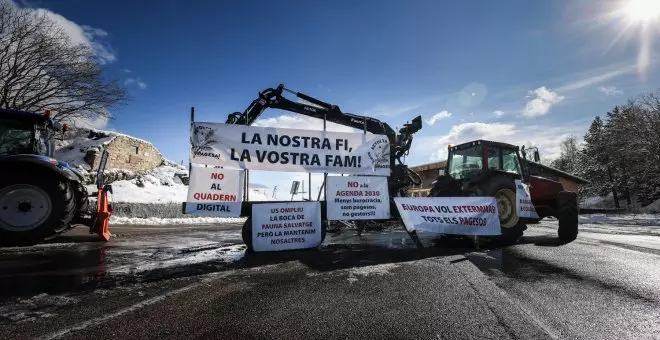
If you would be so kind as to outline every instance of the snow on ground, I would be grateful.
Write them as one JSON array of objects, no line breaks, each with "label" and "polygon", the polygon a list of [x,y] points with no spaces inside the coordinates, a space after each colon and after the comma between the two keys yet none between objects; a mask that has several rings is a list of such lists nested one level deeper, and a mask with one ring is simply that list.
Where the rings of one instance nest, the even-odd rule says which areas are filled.
[{"label": "snow on ground", "polygon": [[123,225],[180,225],[203,224],[235,223],[243,223],[247,218],[217,217],[196,217],[174,218],[159,218],[155,217],[147,218],[119,217],[113,215],[110,220],[110,224]]},{"label": "snow on ground", "polygon": [[647,213],[651,213],[660,214],[660,198],[652,203],[640,209],[640,211]]},{"label": "snow on ground", "polygon": [[[142,203],[163,203],[182,202],[186,201],[188,188],[176,174],[179,173],[187,173],[187,167],[170,162],[131,180],[123,180],[111,182],[113,193],[110,199],[115,202]],[[91,192],[96,190],[94,185],[89,185],[87,190]]]},{"label": "snow on ground", "polygon": [[[143,187],[137,186],[137,179],[116,181],[112,183],[113,193],[110,199],[115,202],[140,203],[181,203],[187,201],[188,186],[183,184],[179,178],[174,176],[175,169],[170,166],[162,166],[154,170],[143,176]],[[275,199],[268,193],[269,189],[255,189],[249,188],[249,201],[271,201]],[[94,185],[90,185],[87,190],[96,191]]]},{"label": "snow on ground", "polygon": [[83,160],[88,151],[100,151],[103,146],[111,142],[118,134],[107,131],[80,129],[68,131],[67,139],[56,142],[56,149],[54,153],[56,159],[69,163],[73,167],[83,171],[87,171],[92,168]]},{"label": "snow on ground", "polygon": [[[181,165],[171,162],[165,162],[167,163],[132,180],[121,180],[112,182],[113,193],[110,199],[115,202],[138,203],[181,203],[187,200],[188,186],[183,183],[177,174],[188,174],[188,170],[186,166]],[[249,188],[249,201],[272,201],[272,189],[266,187],[261,185],[255,188]],[[94,185],[88,185],[88,191],[92,192],[97,190]]]},{"label": "snow on ground", "polygon": [[645,226],[656,226],[660,227],[660,214],[588,214],[584,215],[579,215],[579,224],[595,224],[622,225]]},{"label": "snow on ground", "polygon": [[[614,200],[613,194],[611,193],[604,197],[599,196],[585,197],[580,203],[581,208],[615,208],[616,206]],[[628,207],[625,199],[621,198],[619,200],[621,208],[625,208],[629,211],[644,213],[660,213],[660,199],[646,206],[641,206],[637,201],[637,197],[632,197],[632,206]]]},{"label": "snow on ground", "polygon": [[359,276],[365,277],[368,276],[379,276],[390,275],[392,269],[399,267],[399,264],[385,263],[387,264],[382,264],[369,266],[365,266],[352,268],[348,270],[349,275],[347,279],[351,284],[357,281]]}]

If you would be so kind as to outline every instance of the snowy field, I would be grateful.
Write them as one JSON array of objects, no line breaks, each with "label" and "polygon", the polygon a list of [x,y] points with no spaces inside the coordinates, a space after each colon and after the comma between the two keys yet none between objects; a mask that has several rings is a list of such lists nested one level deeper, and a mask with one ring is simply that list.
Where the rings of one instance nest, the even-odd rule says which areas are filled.
[{"label": "snowy field", "polygon": [[656,226],[660,228],[660,214],[610,214],[612,215],[604,214],[588,214],[588,215],[579,215],[579,223],[582,225],[586,224],[601,225],[631,226]]}]

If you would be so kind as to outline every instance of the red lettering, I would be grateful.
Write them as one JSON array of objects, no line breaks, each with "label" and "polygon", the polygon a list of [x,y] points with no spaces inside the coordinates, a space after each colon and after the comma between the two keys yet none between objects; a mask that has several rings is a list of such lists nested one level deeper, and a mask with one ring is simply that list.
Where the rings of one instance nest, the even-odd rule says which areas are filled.
[{"label": "red lettering", "polygon": [[224,178],[224,174],[222,173],[211,173],[211,178],[213,179],[222,180]]}]

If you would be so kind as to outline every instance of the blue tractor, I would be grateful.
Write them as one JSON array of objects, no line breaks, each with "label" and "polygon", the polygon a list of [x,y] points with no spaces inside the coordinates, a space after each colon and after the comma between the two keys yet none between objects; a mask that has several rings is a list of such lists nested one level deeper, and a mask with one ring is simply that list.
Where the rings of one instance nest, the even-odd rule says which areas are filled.
[{"label": "blue tractor", "polygon": [[[103,184],[102,174],[107,160],[107,151],[103,155],[97,175],[97,183],[98,192],[90,194],[85,187],[85,177],[66,163],[54,158],[55,138],[66,130],[66,126],[54,121],[48,111],[44,114],[4,109],[0,110],[0,245],[24,245],[38,243],[52,238],[78,224],[90,226],[90,232],[99,234],[105,240],[109,239],[108,222],[111,209],[107,199],[107,192],[111,191],[111,187]],[[90,207],[90,196],[97,196],[96,209]]]}]

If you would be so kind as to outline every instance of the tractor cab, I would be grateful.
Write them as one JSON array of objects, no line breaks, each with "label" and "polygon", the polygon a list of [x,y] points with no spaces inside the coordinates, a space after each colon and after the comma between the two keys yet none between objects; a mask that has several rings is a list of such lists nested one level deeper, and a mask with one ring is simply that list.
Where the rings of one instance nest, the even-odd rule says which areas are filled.
[{"label": "tractor cab", "polygon": [[481,177],[486,173],[496,173],[505,174],[524,181],[528,179],[528,173],[525,163],[521,161],[519,153],[519,147],[514,145],[503,143],[484,140],[478,140],[454,146],[449,145],[447,163],[445,173],[453,179],[459,181],[472,181]]},{"label": "tractor cab", "polygon": [[[572,241],[577,235],[577,214],[578,208],[576,192],[565,192],[561,183],[550,179],[530,174],[527,152],[534,150],[532,155],[535,161],[539,160],[538,149],[532,148],[526,150],[514,145],[484,140],[477,140],[449,147],[445,173],[436,180],[430,192],[430,197],[481,196],[495,197],[498,207],[502,236],[507,241],[514,241],[522,235],[527,223],[535,223],[545,216],[555,216],[559,221],[559,238],[564,241]],[[530,198],[540,218],[518,217],[515,179],[530,185]]]},{"label": "tractor cab", "polygon": [[0,109],[0,156],[7,156],[24,154],[41,155],[39,156],[53,157],[55,147],[54,143],[57,131],[62,131],[66,129],[66,125],[62,125],[52,120],[48,111],[45,115],[33,113],[12,110]]}]

